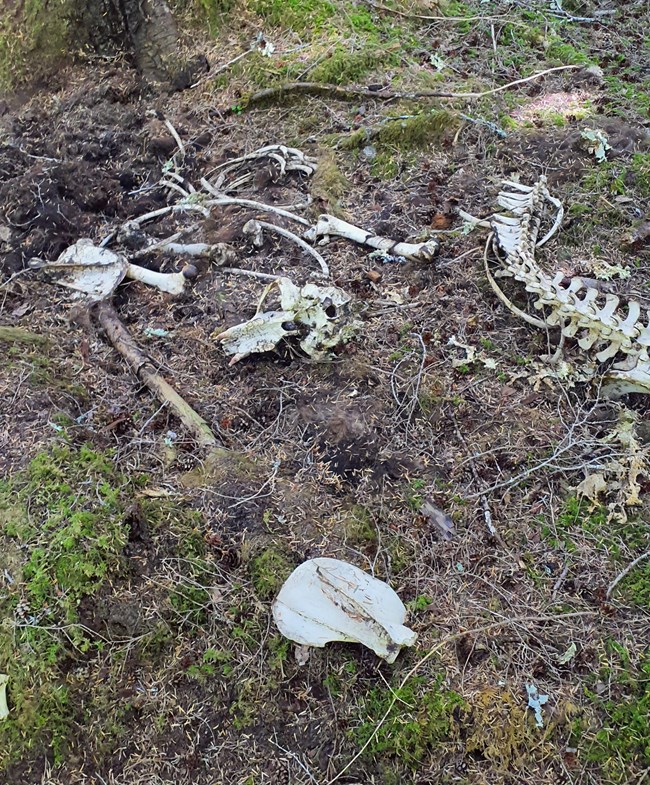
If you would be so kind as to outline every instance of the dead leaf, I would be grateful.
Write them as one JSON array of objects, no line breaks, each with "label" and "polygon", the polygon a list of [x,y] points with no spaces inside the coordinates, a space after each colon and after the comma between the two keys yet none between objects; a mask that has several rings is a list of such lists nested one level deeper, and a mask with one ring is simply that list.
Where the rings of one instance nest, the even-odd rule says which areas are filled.
[{"label": "dead leaf", "polygon": [[608,486],[603,473],[595,473],[588,476],[577,486],[576,491],[579,498],[583,497],[588,499],[591,502],[590,511],[599,505],[599,494],[606,492]]}]

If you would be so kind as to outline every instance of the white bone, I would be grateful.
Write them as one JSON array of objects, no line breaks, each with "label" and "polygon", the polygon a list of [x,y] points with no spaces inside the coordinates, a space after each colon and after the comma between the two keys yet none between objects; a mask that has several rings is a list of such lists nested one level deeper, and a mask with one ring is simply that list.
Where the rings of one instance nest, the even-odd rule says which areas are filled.
[{"label": "white bone", "polygon": [[[499,205],[509,211],[510,215],[495,214],[492,219],[492,226],[498,245],[505,256],[501,258],[504,272],[524,284],[526,290],[536,296],[535,309],[544,312],[544,321],[547,325],[560,327],[563,337],[575,337],[581,329],[585,331],[578,336],[578,345],[585,351],[596,349],[595,357],[600,363],[622,355],[626,360],[617,362],[615,371],[609,371],[607,389],[618,395],[632,391],[650,392],[650,362],[647,357],[650,344],[650,325],[641,321],[641,308],[638,302],[629,300],[625,314],[617,296],[612,294],[603,294],[579,278],[574,278],[568,287],[561,286],[565,274],[559,272],[552,279],[541,270],[535,261],[535,250],[549,240],[560,227],[564,210],[560,201],[551,196],[542,177],[533,187],[507,181],[497,200]],[[498,296],[513,312],[535,325],[540,321],[529,317],[512,304],[498,286],[486,263],[486,269],[490,283]],[[556,216],[550,231],[540,240],[536,240],[546,202],[556,210]]]},{"label": "white bone", "polygon": [[402,646],[413,646],[418,635],[404,625],[407,610],[391,587],[351,564],[332,558],[316,558],[298,566],[284,584],[272,607],[274,619],[281,633],[291,640],[305,646],[321,647],[331,641],[359,642],[390,663],[394,662]]},{"label": "white bone", "polygon": [[182,272],[174,273],[162,273],[154,271],[135,265],[128,263],[126,270],[126,277],[133,279],[154,287],[164,292],[175,295],[181,294],[188,279]]},{"label": "white bone", "polygon": [[[350,339],[359,327],[359,323],[347,317],[344,311],[350,299],[344,291],[335,286],[319,286],[309,283],[299,288],[289,278],[280,277],[269,284],[261,297],[257,312],[253,318],[216,335],[226,353],[234,355],[230,363],[232,365],[250,354],[273,350],[283,338],[298,334],[303,335],[300,345],[304,352],[316,360],[325,358],[329,349]],[[267,295],[275,288],[280,292],[280,311],[260,312]]]},{"label": "white bone", "polygon": [[118,284],[126,277],[137,280],[171,294],[181,294],[188,277],[183,273],[159,273],[130,263],[125,256],[95,245],[90,239],[82,238],[63,252],[55,262],[45,263],[39,261],[35,266],[55,276],[58,284],[76,291],[98,301],[106,299],[111,296]]},{"label": "white bone", "polygon": [[417,244],[394,241],[374,234],[328,214],[319,215],[318,224],[305,234],[306,238],[313,241],[321,237],[327,241],[328,236],[339,236],[357,243],[368,246],[395,256],[402,256],[408,259],[414,260],[431,261],[438,252],[439,244],[437,240],[433,239]]}]

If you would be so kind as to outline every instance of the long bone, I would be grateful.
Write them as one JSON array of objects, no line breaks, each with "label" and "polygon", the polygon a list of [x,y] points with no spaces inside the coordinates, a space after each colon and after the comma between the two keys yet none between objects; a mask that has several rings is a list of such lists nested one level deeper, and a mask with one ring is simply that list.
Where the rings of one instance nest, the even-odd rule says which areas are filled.
[{"label": "long bone", "polygon": [[390,239],[381,237],[328,214],[323,214],[319,216],[317,224],[305,233],[306,240],[315,241],[320,238],[320,244],[326,244],[331,236],[339,236],[362,245],[365,245],[393,256],[400,256],[412,260],[431,261],[438,252],[439,244],[437,240],[431,239],[422,243],[416,243],[396,242]]}]

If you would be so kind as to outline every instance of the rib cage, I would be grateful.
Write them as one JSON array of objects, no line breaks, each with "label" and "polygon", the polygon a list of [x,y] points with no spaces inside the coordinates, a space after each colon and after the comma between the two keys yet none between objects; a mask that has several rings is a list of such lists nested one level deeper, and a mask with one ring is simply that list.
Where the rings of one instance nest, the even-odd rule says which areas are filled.
[{"label": "rib cage", "polygon": [[[560,272],[552,278],[541,270],[535,261],[535,250],[552,237],[559,228],[563,214],[562,204],[549,193],[545,177],[541,177],[533,187],[506,181],[497,202],[509,214],[495,214],[492,218],[493,238],[503,268],[501,275],[511,275],[536,297],[535,306],[542,319],[531,318],[512,305],[488,271],[490,282],[498,296],[516,313],[535,325],[559,327],[564,337],[577,337],[578,345],[585,351],[592,350],[596,360],[603,362],[618,356],[619,360],[605,375],[607,390],[614,396],[630,392],[650,392],[650,315],[646,314],[646,324],[641,319],[641,308],[638,302],[629,300],[626,310],[616,295],[604,294],[575,277],[567,288],[561,285],[565,276]],[[556,207],[557,215],[551,230],[538,242],[542,218],[548,206]]]}]

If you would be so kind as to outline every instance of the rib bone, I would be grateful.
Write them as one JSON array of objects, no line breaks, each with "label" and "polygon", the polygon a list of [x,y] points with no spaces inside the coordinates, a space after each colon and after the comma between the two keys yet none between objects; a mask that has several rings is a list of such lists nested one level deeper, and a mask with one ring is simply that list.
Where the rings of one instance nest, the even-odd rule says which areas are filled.
[{"label": "rib bone", "polygon": [[[486,271],[491,285],[501,300],[518,315],[535,325],[559,327],[564,338],[577,336],[579,348],[592,352],[596,360],[603,362],[617,357],[619,361],[604,374],[604,390],[613,398],[629,392],[650,393],[650,316],[646,318],[647,326],[641,319],[641,307],[637,301],[628,301],[626,314],[617,295],[602,293],[578,277],[574,278],[568,287],[562,285],[564,274],[559,272],[552,278],[541,270],[535,259],[535,251],[558,231],[563,215],[563,205],[548,192],[545,177],[532,186],[506,181],[497,199],[499,206],[508,211],[509,215],[496,214],[492,217],[493,243],[505,274],[524,284],[526,290],[536,297],[535,308],[541,312],[542,320],[529,316],[512,304],[497,284],[486,262]],[[549,204],[558,211],[553,225],[545,237],[538,239],[542,218]]]}]

